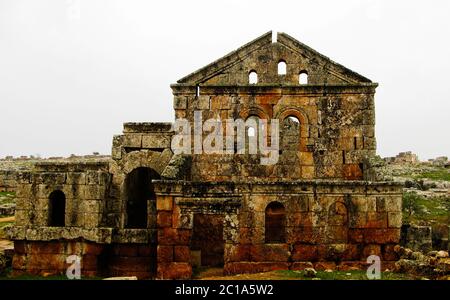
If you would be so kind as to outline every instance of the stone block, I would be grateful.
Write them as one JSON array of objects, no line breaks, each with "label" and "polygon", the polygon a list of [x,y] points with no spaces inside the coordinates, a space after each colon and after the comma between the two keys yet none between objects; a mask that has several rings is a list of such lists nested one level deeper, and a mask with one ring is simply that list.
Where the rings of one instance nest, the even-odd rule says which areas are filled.
[{"label": "stone block", "polygon": [[397,196],[390,196],[385,198],[386,206],[386,210],[389,212],[401,212],[402,210],[402,200],[401,195]]},{"label": "stone block", "polygon": [[287,244],[261,244],[259,245],[252,245],[250,248],[250,252],[251,260],[257,262],[265,262],[269,261],[278,262],[287,262],[290,256],[290,252]]},{"label": "stone block", "polygon": [[142,134],[134,133],[128,133],[123,136],[123,147],[137,148],[141,148],[142,146]]},{"label": "stone block", "polygon": [[230,109],[230,105],[231,99],[229,96],[225,95],[217,95],[211,97],[211,110],[219,110]]},{"label": "stone block", "polygon": [[210,96],[204,95],[200,95],[198,98],[197,103],[196,101],[197,107],[195,108],[202,110],[209,110],[210,108]]},{"label": "stone block", "polygon": [[301,175],[303,179],[313,179],[315,175],[315,167],[313,166],[302,166],[301,169]]},{"label": "stone block", "polygon": [[381,246],[377,244],[372,244],[364,246],[364,247],[362,255],[366,258],[372,255],[376,255],[380,257],[381,259],[382,255],[381,250]]},{"label": "stone block", "polygon": [[251,259],[251,249],[252,245],[248,244],[236,244],[238,245],[230,244],[225,244],[224,251],[224,259],[225,263],[229,262],[250,261]]},{"label": "stone block", "polygon": [[158,228],[171,227],[172,227],[172,212],[170,211],[159,211],[157,214],[157,224]]},{"label": "stone block", "polygon": [[363,144],[364,149],[371,150],[376,150],[376,138],[374,137],[364,137],[363,140],[364,146]]},{"label": "stone block", "polygon": [[174,261],[174,248],[173,246],[159,245],[157,247],[157,259],[158,263],[169,263]]},{"label": "stone block", "polygon": [[160,279],[189,279],[192,275],[192,268],[190,264],[188,263],[178,262],[175,262],[171,263],[164,263],[158,264],[157,271],[157,277]]},{"label": "stone block", "polygon": [[173,108],[176,109],[187,109],[187,97],[185,96],[175,96],[174,99]]},{"label": "stone block", "polygon": [[66,184],[72,185],[73,184],[78,185],[82,185],[86,184],[86,173],[78,172],[68,172],[66,176]]},{"label": "stone block", "polygon": [[396,228],[380,229],[370,228],[366,228],[368,229],[364,229],[364,242],[369,243],[383,244],[388,243],[398,243],[400,239],[400,229]]},{"label": "stone block", "polygon": [[154,149],[155,148],[160,149],[165,148],[169,148],[171,147],[172,135],[143,135],[142,138],[142,147],[145,148],[150,148]]},{"label": "stone block", "polygon": [[393,228],[401,228],[402,224],[402,213],[400,212],[388,212],[388,227]]},{"label": "stone block", "polygon": [[368,212],[367,215],[367,222],[366,227],[369,228],[387,228],[387,213],[381,212]]},{"label": "stone block", "polygon": [[177,262],[189,262],[190,260],[190,250],[189,246],[175,246],[174,249],[174,261]]},{"label": "stone block", "polygon": [[163,210],[169,211],[172,210],[173,206],[173,197],[171,196],[157,196],[157,209],[158,211]]},{"label": "stone block", "polygon": [[292,212],[294,213],[289,213],[287,216],[287,226],[295,227],[302,226],[313,226],[312,221],[312,213],[308,212]]},{"label": "stone block", "polygon": [[319,249],[317,245],[301,244],[295,244],[293,248],[292,255],[292,260],[295,261],[315,261],[320,258],[319,257]]}]

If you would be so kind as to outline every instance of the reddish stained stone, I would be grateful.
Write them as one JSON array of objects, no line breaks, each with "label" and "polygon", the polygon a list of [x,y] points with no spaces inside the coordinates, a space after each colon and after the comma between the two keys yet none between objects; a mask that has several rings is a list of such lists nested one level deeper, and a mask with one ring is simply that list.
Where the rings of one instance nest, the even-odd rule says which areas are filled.
[{"label": "reddish stained stone", "polygon": [[180,206],[175,205],[173,209],[172,218],[172,227],[175,228],[179,228],[181,225],[180,218],[181,220],[181,211],[179,207]]},{"label": "reddish stained stone", "polygon": [[342,168],[343,177],[348,180],[358,180],[363,178],[363,174],[361,169],[358,164],[344,164]]},{"label": "reddish stained stone", "polygon": [[247,244],[241,245],[243,244],[240,244],[236,245],[226,245],[225,248],[225,253],[224,257],[225,261],[226,262],[250,261],[251,255],[251,245]]},{"label": "reddish stained stone", "polygon": [[190,241],[191,231],[192,230],[186,229],[185,229],[163,228],[158,230],[158,244],[161,245],[188,245]]},{"label": "reddish stained stone", "polygon": [[34,254],[40,254],[38,253],[47,254],[64,254],[64,243],[58,242],[29,242],[29,253]]},{"label": "reddish stained stone", "polygon": [[230,263],[225,264],[224,269],[224,275],[234,274],[247,273],[252,273],[267,272],[277,270],[288,270],[290,264],[285,262],[236,262]]},{"label": "reddish stained stone", "polygon": [[160,279],[189,279],[192,275],[192,268],[190,264],[188,263],[178,262],[175,262],[171,263],[164,263],[158,264],[157,271],[157,277]]},{"label": "reddish stained stone", "polygon": [[157,224],[158,228],[171,227],[172,227],[172,212],[170,211],[159,211],[157,215]]},{"label": "reddish stained stone", "polygon": [[13,270],[24,270],[26,269],[27,257],[26,255],[16,254],[13,257],[12,262],[12,266]]},{"label": "reddish stained stone", "polygon": [[42,269],[55,270],[64,270],[70,265],[66,263],[66,255],[62,254],[56,254],[40,253],[38,254],[29,254],[27,257],[27,268],[33,269],[37,269],[42,270]]},{"label": "reddish stained stone", "polygon": [[173,258],[174,252],[174,247],[172,246],[157,245],[157,259],[158,263],[168,263],[173,261],[174,257]]},{"label": "reddish stained stone", "polygon": [[254,245],[250,247],[251,261],[258,262],[283,262],[288,261],[290,254],[289,249],[287,244],[262,244],[258,245]]},{"label": "reddish stained stone", "polygon": [[387,228],[387,213],[385,212],[368,212],[367,215],[367,222],[365,227],[368,228]]},{"label": "reddish stained stone", "polygon": [[175,246],[174,249],[174,261],[177,262],[189,262],[190,260],[190,250],[189,246]]},{"label": "reddish stained stone", "polygon": [[313,264],[310,262],[293,262],[290,268],[292,270],[303,270],[307,268],[313,268]]},{"label": "reddish stained stone", "polygon": [[252,228],[245,227],[241,227],[240,229],[239,227],[239,242],[242,244],[248,244],[252,243],[252,236],[253,232]]},{"label": "reddish stained stone", "polygon": [[360,259],[361,255],[360,247],[358,245],[352,244],[348,244],[347,243],[346,248],[342,254],[341,259],[345,261],[351,261]]},{"label": "reddish stained stone", "polygon": [[26,252],[26,242],[22,241],[14,241],[14,253],[17,254],[25,254]]},{"label": "reddish stained stone", "polygon": [[362,252],[363,257],[368,257],[372,255],[376,255],[380,257],[381,257],[381,247],[380,245],[372,244],[370,245],[368,245],[364,246],[363,253]]},{"label": "reddish stained stone", "polygon": [[374,229],[368,228],[364,230],[364,242],[367,243],[381,244],[390,243],[398,243],[400,239],[400,229],[395,228],[383,229]]},{"label": "reddish stained stone", "polygon": [[105,247],[101,244],[91,243],[83,243],[83,253],[88,254],[97,255],[101,254],[104,248]]},{"label": "reddish stained stone", "polygon": [[348,234],[348,241],[352,243],[362,243],[364,240],[364,229],[349,229]]},{"label": "reddish stained stone", "polygon": [[97,268],[97,256],[95,255],[83,255],[81,259],[81,266],[82,270],[86,270],[95,271]]},{"label": "reddish stained stone", "polygon": [[363,261],[343,261],[337,266],[337,270],[342,271],[363,270],[366,270],[369,265],[367,262]]},{"label": "reddish stained stone", "polygon": [[318,259],[319,252],[318,250],[318,246],[314,245],[302,244],[298,244],[293,246],[292,259],[295,261],[314,261]]},{"label": "reddish stained stone", "polygon": [[336,269],[336,263],[332,262],[327,262],[323,261],[325,262],[318,262],[314,263],[314,268],[321,271],[329,269],[334,270]]},{"label": "reddish stained stone", "polygon": [[324,242],[324,238],[323,234],[321,234],[320,230],[322,229],[318,227],[314,227],[307,226],[303,227],[294,227],[288,228],[288,232],[287,235],[288,239],[288,243],[292,243],[293,244],[297,243],[314,244],[321,244]]}]

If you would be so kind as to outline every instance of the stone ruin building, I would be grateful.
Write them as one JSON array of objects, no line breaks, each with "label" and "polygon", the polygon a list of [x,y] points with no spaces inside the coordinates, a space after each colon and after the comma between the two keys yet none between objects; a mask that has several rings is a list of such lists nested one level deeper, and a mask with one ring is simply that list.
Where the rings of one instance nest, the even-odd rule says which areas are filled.
[{"label": "stone ruin building", "polygon": [[171,141],[174,132],[171,123],[124,123],[123,134],[114,136],[111,159],[91,162],[83,161],[37,162],[32,170],[18,174],[16,224],[8,231],[14,242],[13,273],[65,273],[68,265],[65,258],[75,254],[81,257],[82,276],[137,276],[141,278],[191,278],[196,265],[222,267],[225,274],[256,272],[283,269],[299,270],[305,267],[347,269],[367,266],[366,258],[372,254],[380,255],[383,267],[396,259],[393,248],[400,240],[402,186],[397,183],[378,181],[376,172],[369,163],[376,151],[374,96],[377,84],[333,61],[284,33],[278,33],[275,42],[269,32],[171,85],[175,117],[193,121],[195,111],[201,111],[204,118],[278,119],[280,123],[280,146],[278,163],[271,165],[260,165],[259,154],[172,154]]}]

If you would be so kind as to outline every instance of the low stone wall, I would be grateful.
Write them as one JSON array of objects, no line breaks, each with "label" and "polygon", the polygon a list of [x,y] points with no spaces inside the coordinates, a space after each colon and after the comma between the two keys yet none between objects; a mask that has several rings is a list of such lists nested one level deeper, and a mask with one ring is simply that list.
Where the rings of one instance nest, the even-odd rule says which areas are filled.
[{"label": "low stone wall", "polygon": [[[378,255],[386,267],[390,267],[397,257],[393,249],[400,239],[402,186],[394,183],[357,181],[353,182],[337,181],[262,182],[248,183],[201,183],[166,181],[157,181],[155,185],[158,210],[158,258],[162,246],[160,238],[174,237],[167,242],[171,254],[177,248],[189,246],[189,237],[195,230],[195,214],[222,214],[224,218],[224,273],[229,274],[259,272],[282,269],[301,269],[313,263],[317,269],[340,269],[365,268],[367,256]],[[285,210],[285,228],[286,240],[278,243],[265,242],[265,210],[271,202],[280,202]],[[169,266],[182,263],[189,265],[189,261],[177,261],[172,257],[166,257],[165,264]],[[178,238],[186,235],[186,239]]]},{"label": "low stone wall", "polygon": [[0,216],[14,216],[15,213],[15,209],[16,205],[14,204],[3,204],[5,205],[0,205]]},{"label": "low stone wall", "polygon": [[24,274],[43,275],[65,275],[68,267],[74,262],[67,262],[67,258],[72,255],[76,255],[80,257],[81,277],[104,276],[135,276],[140,279],[153,278],[156,272],[156,248],[150,245],[134,244],[119,244],[113,245],[105,244],[101,244],[80,240],[76,241],[60,240],[58,241],[15,241],[14,246],[15,253],[13,259],[12,265],[13,269],[13,276]]},{"label": "low stone wall", "polygon": [[401,239],[401,245],[405,247],[409,248],[415,251],[420,251],[424,253],[427,253],[432,250],[432,230],[431,226],[404,225],[403,225],[401,229],[402,230]]},{"label": "low stone wall", "polygon": [[11,170],[0,170],[0,192],[15,192],[18,185],[17,178],[17,171]]}]

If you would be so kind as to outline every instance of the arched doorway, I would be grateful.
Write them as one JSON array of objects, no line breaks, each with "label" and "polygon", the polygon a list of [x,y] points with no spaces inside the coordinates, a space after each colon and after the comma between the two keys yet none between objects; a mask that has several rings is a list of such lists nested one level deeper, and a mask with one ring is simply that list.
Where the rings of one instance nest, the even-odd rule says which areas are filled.
[{"label": "arched doorway", "polygon": [[[125,228],[141,229],[150,228],[156,228],[156,197],[154,191],[153,185],[151,181],[159,178],[159,174],[151,168],[141,167],[135,169],[127,175],[125,182],[126,211],[125,224]],[[149,215],[152,218],[149,220]]]}]

